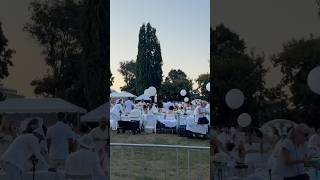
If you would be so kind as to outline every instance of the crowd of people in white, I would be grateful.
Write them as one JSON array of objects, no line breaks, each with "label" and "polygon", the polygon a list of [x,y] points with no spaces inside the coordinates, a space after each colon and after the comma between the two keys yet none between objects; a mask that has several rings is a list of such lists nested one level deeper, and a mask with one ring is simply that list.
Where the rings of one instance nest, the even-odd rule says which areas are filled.
[{"label": "crowd of people in white", "polygon": [[26,180],[25,174],[29,172],[47,172],[47,174],[55,174],[59,173],[61,175],[60,179],[78,179],[75,177],[90,177],[90,179],[100,180],[105,179],[108,172],[106,152],[109,144],[109,131],[107,118],[104,117],[100,119],[100,125],[92,130],[88,133],[82,134],[74,131],[71,125],[66,122],[64,113],[58,113],[57,121],[54,125],[47,127],[38,119],[32,119],[28,121],[22,131],[17,133],[16,137],[13,137],[9,145],[1,156],[1,168],[4,170],[8,180]]},{"label": "crowd of people in white", "polygon": [[[183,102],[171,102],[169,101],[164,103],[160,102],[156,103],[141,101],[134,103],[133,99],[128,98],[124,101],[123,99],[117,99],[112,102],[110,111],[111,115],[111,126],[114,131],[118,128],[118,122],[121,121],[129,120],[131,119],[126,117],[132,117],[133,113],[139,117],[140,125],[142,127],[147,124],[149,120],[147,117],[154,116],[157,121],[165,125],[166,127],[171,128],[177,127],[180,125],[192,125],[200,127],[203,126],[207,130],[198,132],[195,129],[195,133],[205,134],[208,133],[208,129],[210,121],[210,104],[203,100],[199,100],[194,104]],[[191,123],[187,123],[189,117]],[[190,130],[192,131],[192,127]]]},{"label": "crowd of people in white", "polygon": [[[214,152],[214,163],[217,167],[216,170],[224,171],[222,174],[220,171],[220,176],[225,176],[225,179],[236,179],[236,176],[242,176],[253,179],[278,180],[297,180],[318,179],[320,178],[317,174],[317,169],[319,168],[320,160],[318,157],[320,157],[320,128],[316,132],[304,124],[298,124],[290,128],[289,127],[285,133],[280,133],[276,127],[273,127],[273,135],[268,135],[260,129],[251,127],[245,128],[232,128],[215,129],[212,138],[213,138]],[[226,163],[223,165],[220,163],[222,162]]]}]

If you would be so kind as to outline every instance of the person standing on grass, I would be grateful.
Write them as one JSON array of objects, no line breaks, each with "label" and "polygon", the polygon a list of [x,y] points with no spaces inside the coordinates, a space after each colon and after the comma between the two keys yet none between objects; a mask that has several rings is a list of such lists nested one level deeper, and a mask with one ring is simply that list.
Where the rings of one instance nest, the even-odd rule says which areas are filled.
[{"label": "person standing on grass", "polygon": [[109,134],[109,129],[107,125],[107,119],[104,117],[103,116],[100,120],[100,125],[92,130],[90,133],[90,134],[93,138],[95,145],[95,151],[98,153],[100,164],[103,169],[103,170],[107,171],[108,167],[107,166],[107,156],[107,145],[109,145],[109,139],[110,141]]},{"label": "person standing on grass", "polygon": [[9,180],[22,180],[22,173],[26,170],[25,166],[33,155],[41,164],[42,163],[45,168],[43,169],[48,169],[47,163],[43,157],[40,152],[40,142],[44,139],[43,135],[36,130],[38,127],[38,119],[34,119],[29,122],[27,130],[21,135],[16,138],[10,145],[6,151],[1,158],[1,164]]},{"label": "person standing on grass", "polygon": [[125,104],[125,109],[126,113],[130,113],[135,107],[135,106],[131,99],[129,97],[128,100],[126,100],[124,104]]},{"label": "person standing on grass", "polygon": [[47,135],[47,142],[49,153],[49,160],[51,168],[55,168],[64,167],[65,163],[65,161],[72,150],[73,146],[74,134],[72,130],[68,125],[64,123],[65,119],[65,114],[63,113],[58,113],[58,120],[55,125],[51,126],[53,127],[48,128]]}]

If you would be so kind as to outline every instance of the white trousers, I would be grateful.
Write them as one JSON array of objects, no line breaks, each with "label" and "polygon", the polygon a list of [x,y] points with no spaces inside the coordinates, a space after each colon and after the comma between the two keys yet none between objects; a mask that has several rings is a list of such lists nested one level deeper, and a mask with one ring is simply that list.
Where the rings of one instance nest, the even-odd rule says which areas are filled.
[{"label": "white trousers", "polygon": [[22,174],[21,170],[17,167],[11,164],[12,163],[5,162],[3,162],[1,163],[4,170],[8,179],[9,180],[22,180]]}]

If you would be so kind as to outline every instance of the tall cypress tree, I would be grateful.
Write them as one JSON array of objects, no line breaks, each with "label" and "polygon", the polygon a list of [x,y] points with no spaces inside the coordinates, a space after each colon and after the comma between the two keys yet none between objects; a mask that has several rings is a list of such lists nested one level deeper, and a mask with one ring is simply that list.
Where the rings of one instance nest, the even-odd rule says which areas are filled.
[{"label": "tall cypress tree", "polygon": [[162,79],[162,60],[160,44],[156,35],[156,29],[151,26],[150,23],[145,24],[141,26],[139,34],[138,53],[136,63],[136,91],[138,94],[142,94],[146,88],[150,86],[154,86],[158,91],[161,85]]}]

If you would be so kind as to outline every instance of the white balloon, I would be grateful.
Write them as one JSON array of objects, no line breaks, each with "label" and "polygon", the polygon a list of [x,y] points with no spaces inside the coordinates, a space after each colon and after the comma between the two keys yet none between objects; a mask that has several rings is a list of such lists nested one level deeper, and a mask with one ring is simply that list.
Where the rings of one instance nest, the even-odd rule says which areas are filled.
[{"label": "white balloon", "polygon": [[184,99],[184,102],[188,102],[189,100],[188,96],[187,98],[186,96]]},{"label": "white balloon", "polygon": [[152,86],[151,86],[147,89],[149,89],[151,96],[155,96],[157,92],[156,88]]},{"label": "white balloon", "polygon": [[206,88],[209,92],[210,90],[210,83],[211,82],[207,83]]},{"label": "white balloon", "polygon": [[239,125],[239,126],[244,127],[246,127],[250,125],[251,124],[251,120],[252,120],[250,115],[246,113],[241,113],[243,114],[240,114],[237,120],[237,121]]},{"label": "white balloon", "polygon": [[310,71],[310,72],[307,78],[307,82],[310,89],[315,93],[320,95],[320,66],[317,66],[317,67]]},{"label": "white balloon", "polygon": [[187,92],[185,89],[182,89],[180,92],[181,97],[182,96],[186,96]]},{"label": "white balloon", "polygon": [[245,99],[244,95],[241,90],[237,89],[233,89],[229,91],[228,92],[225,97],[226,103],[231,109],[237,109],[242,106],[244,102],[244,97]]}]

